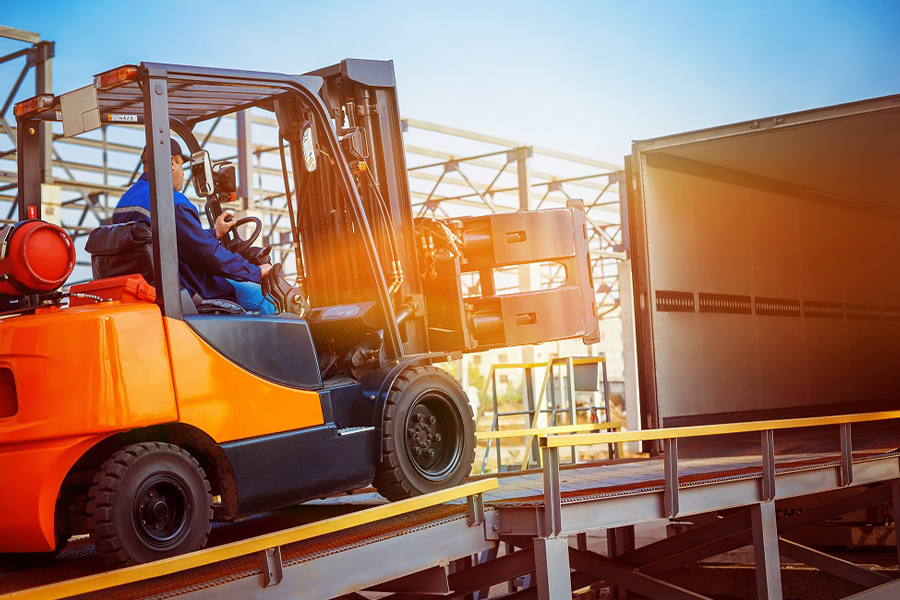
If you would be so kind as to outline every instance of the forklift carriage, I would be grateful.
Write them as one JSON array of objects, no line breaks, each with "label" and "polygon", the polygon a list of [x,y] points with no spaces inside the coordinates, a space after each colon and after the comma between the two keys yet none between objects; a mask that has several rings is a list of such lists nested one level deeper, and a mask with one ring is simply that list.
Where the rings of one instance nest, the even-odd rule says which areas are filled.
[{"label": "forklift carriage", "polygon": [[[460,484],[468,474],[474,455],[474,421],[464,392],[450,373],[432,366],[461,353],[575,337],[598,341],[583,207],[577,201],[562,209],[517,212],[448,220],[412,218],[392,62],[347,60],[302,76],[150,63],[122,67],[96,76],[94,84],[61,96],[43,95],[17,104],[20,223],[40,220],[42,169],[51,168],[40,155],[44,121],[61,120],[67,137],[110,124],[144,125],[152,234],[136,242],[152,259],[145,270],[153,287],[141,286],[129,273],[69,290],[16,288],[20,293],[0,294],[0,394],[0,553],[42,557],[59,551],[71,535],[89,532],[101,557],[111,566],[136,564],[202,548],[212,519],[226,519],[368,486],[392,501]],[[189,148],[193,182],[211,225],[238,186],[233,165],[212,162],[192,131],[198,123],[254,108],[276,114],[297,277],[291,284],[274,267],[264,287],[281,312],[270,316],[245,313],[211,299],[190,299],[180,286],[169,138],[177,134]],[[565,284],[550,290],[496,295],[493,279],[495,267],[553,261],[565,267]],[[268,261],[268,250],[251,245],[252,239],[231,237],[222,243],[257,264]],[[480,274],[480,296],[464,296],[460,279],[466,271]],[[11,225],[2,240],[17,236]]]}]

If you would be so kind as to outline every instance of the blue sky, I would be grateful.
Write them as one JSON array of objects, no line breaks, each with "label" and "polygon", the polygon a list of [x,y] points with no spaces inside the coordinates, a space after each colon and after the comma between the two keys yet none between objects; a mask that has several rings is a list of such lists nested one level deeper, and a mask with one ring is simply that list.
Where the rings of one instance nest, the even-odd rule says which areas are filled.
[{"label": "blue sky", "polygon": [[[351,57],[395,60],[403,115],[593,156],[620,163],[632,140],[900,92],[900,1],[664,2],[659,1],[535,2],[294,2],[258,0],[251,2],[77,2],[6,3],[1,24],[38,32],[55,43],[54,91],[61,92],[88,84],[93,74],[121,64],[145,60],[301,73]],[[0,89],[10,86],[14,71],[0,70]],[[0,40],[0,54],[22,45]]]}]

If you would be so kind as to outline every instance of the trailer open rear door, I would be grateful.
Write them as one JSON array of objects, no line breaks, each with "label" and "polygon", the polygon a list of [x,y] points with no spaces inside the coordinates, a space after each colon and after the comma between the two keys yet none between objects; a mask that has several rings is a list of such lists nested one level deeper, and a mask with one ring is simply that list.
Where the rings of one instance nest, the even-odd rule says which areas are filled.
[{"label": "trailer open rear door", "polygon": [[629,164],[629,194],[638,334],[643,427],[652,427],[873,410],[897,405],[900,398],[900,194],[897,179],[900,96],[892,96],[643,141],[635,142]]}]

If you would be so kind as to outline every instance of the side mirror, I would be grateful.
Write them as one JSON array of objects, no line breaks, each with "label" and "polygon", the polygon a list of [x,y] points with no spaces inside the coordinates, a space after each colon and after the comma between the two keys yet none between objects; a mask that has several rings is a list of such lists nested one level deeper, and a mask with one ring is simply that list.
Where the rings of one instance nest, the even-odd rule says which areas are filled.
[{"label": "side mirror", "polygon": [[193,186],[197,196],[205,198],[212,195],[215,191],[212,166],[209,154],[206,150],[200,150],[191,154],[191,169]]},{"label": "side mirror", "polygon": [[317,153],[315,132],[311,121],[307,121],[302,124],[301,142],[303,161],[304,166],[308,172],[314,172],[317,167]]},{"label": "side mirror", "polygon": [[361,161],[368,157],[368,148],[366,130],[360,127],[354,127],[347,130],[344,135],[340,137],[340,144],[344,153],[349,160]]},{"label": "side mirror", "polygon": [[214,184],[217,192],[221,194],[229,194],[237,191],[237,179],[235,166],[229,162],[219,162],[212,166]]}]

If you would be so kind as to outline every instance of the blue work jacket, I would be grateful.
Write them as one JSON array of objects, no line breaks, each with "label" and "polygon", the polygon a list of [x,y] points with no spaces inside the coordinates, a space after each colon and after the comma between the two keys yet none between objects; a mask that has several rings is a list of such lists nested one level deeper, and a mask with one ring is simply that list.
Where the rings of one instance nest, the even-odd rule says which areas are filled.
[{"label": "blue work jacket", "polygon": [[[261,279],[261,269],[222,246],[216,238],[214,229],[202,229],[198,209],[181,193],[175,190],[174,195],[177,244],[181,285],[192,294],[196,294],[205,299],[235,299],[235,289],[226,279],[259,283]],[[146,172],[121,198],[113,214],[112,222],[116,224],[125,222],[138,221],[150,224],[150,209],[148,176]]]}]

